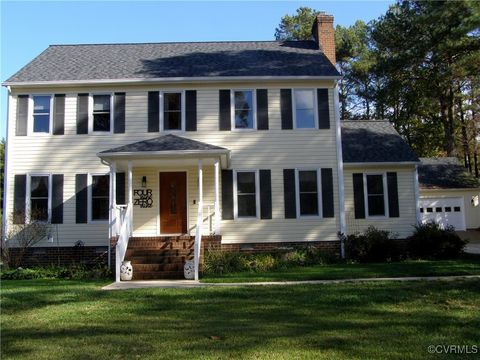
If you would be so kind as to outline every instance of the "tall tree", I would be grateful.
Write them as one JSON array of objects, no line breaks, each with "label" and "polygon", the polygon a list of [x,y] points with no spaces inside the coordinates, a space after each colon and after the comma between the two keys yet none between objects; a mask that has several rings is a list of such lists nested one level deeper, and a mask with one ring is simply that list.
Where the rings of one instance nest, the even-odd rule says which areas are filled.
[{"label": "tall tree", "polygon": [[275,31],[275,40],[308,40],[312,38],[312,34],[311,29],[317,13],[319,12],[309,7],[299,7],[296,11],[296,15],[286,15],[282,17],[279,25]]}]

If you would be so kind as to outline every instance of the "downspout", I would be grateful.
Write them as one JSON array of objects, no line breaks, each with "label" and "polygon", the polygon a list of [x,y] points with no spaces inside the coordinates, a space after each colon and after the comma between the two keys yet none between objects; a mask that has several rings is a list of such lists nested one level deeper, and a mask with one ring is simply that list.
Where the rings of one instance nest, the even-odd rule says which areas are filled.
[{"label": "downspout", "polygon": [[346,232],[345,200],[344,187],[344,179],[343,156],[342,150],[341,129],[341,125],[339,103],[339,97],[338,82],[336,80],[334,90],[334,110],[336,133],[337,167],[338,186],[339,202],[340,226],[339,234],[341,258],[345,260],[345,243],[344,243]]},{"label": "downspout", "polygon": [[416,221],[417,225],[420,224],[420,214],[419,197],[420,199],[419,192],[419,186],[418,169],[418,165],[415,165],[414,182],[414,190],[415,202],[416,210],[415,208],[416,217]]},{"label": "downspout", "polygon": [[10,108],[11,94],[11,90],[10,86],[7,86],[8,95],[7,100],[7,108],[6,131],[6,138],[4,152],[4,172],[3,197],[3,201],[2,208],[3,206],[2,227],[2,248],[6,245],[7,233],[7,217],[8,219],[7,212],[7,192],[8,186],[7,188],[8,162],[8,144],[9,130],[10,114],[9,112]]}]

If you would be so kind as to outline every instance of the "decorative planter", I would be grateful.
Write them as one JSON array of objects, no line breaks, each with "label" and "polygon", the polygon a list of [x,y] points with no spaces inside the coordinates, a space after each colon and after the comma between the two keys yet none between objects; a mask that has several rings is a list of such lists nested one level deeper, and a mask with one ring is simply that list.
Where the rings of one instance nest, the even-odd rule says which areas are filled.
[{"label": "decorative planter", "polygon": [[123,261],[120,270],[120,277],[121,281],[128,281],[132,280],[133,272],[133,268],[130,261]]},{"label": "decorative planter", "polygon": [[184,267],[184,275],[185,279],[189,280],[193,280],[195,276],[195,268],[194,261],[192,260],[186,260]]}]

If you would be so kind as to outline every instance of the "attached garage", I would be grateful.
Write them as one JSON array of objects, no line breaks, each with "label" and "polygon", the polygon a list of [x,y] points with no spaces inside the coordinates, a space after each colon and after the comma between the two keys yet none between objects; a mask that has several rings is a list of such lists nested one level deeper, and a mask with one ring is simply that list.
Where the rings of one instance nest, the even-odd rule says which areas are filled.
[{"label": "attached garage", "polygon": [[420,193],[419,208],[421,222],[424,223],[432,220],[444,227],[448,225],[454,226],[456,230],[476,229],[480,228],[480,180],[467,173],[464,167],[460,164],[456,158],[421,158],[421,164],[418,168]]}]

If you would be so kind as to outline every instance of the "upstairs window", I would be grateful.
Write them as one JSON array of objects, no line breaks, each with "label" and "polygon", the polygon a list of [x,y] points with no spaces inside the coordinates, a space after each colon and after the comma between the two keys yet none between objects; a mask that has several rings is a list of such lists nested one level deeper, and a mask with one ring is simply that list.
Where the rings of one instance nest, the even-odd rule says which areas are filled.
[{"label": "upstairs window", "polygon": [[236,174],[236,218],[254,218],[258,216],[259,199],[258,196],[258,175],[257,171],[237,171]]},{"label": "upstairs window", "polygon": [[33,133],[49,133],[50,130],[51,96],[45,96],[33,96]]},{"label": "upstairs window", "polygon": [[182,92],[163,92],[163,130],[169,131],[174,130],[183,130],[183,116],[182,112],[183,96]]},{"label": "upstairs window", "polygon": [[315,93],[313,89],[294,89],[294,108],[295,124],[295,128],[301,129],[303,128],[307,129],[311,129],[316,128],[315,103]]},{"label": "upstairs window", "polygon": [[49,176],[30,176],[30,220],[35,221],[48,221],[49,215]]},{"label": "upstairs window", "polygon": [[233,91],[233,105],[234,109],[233,113],[234,129],[255,129],[254,120],[254,92],[251,90],[241,90],[239,91]]},{"label": "upstairs window", "polygon": [[93,95],[93,110],[92,114],[93,120],[93,132],[110,132],[111,128],[111,95]]},{"label": "upstairs window", "polygon": [[[382,174],[374,175],[366,174],[366,191],[368,216],[386,216],[385,193],[385,178]],[[427,211],[431,212],[432,209],[428,208]]]},{"label": "upstairs window", "polygon": [[109,175],[92,175],[91,196],[91,220],[108,220],[109,216]]}]

